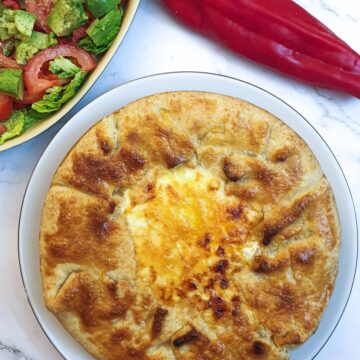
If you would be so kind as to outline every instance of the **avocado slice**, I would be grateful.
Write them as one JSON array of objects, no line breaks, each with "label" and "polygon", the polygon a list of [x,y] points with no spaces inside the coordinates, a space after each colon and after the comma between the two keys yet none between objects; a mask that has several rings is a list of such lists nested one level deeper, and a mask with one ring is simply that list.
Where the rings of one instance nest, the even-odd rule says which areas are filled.
[{"label": "avocado slice", "polygon": [[81,0],[55,0],[53,8],[50,13],[48,19],[48,23],[49,27],[53,30],[56,35],[61,36],[66,36],[71,34],[73,30],[77,29],[88,21],[88,18],[83,7]]},{"label": "avocado slice", "polygon": [[105,51],[110,47],[119,31],[123,15],[123,11],[121,7],[119,10],[113,10],[100,19],[95,19],[90,25],[86,31],[88,35],[82,39],[78,42],[78,46],[91,53],[95,54],[99,54]]},{"label": "avocado slice", "polygon": [[119,30],[121,22],[122,16],[122,11],[118,10],[113,10],[103,17],[104,18],[94,20],[90,25],[86,31],[89,36],[95,44],[99,46],[106,45],[112,42],[116,36]]},{"label": "avocado slice", "polygon": [[17,45],[15,55],[16,62],[19,64],[25,64],[29,61],[31,57],[39,51],[48,47],[57,45],[57,41],[56,37],[54,33],[47,34],[35,31],[33,31],[30,38],[26,41],[22,42]]},{"label": "avocado slice", "polygon": [[101,17],[106,14],[110,11],[114,9],[120,2],[120,0],[86,0],[87,6],[87,7],[91,13],[94,17]]},{"label": "avocado slice", "polygon": [[25,40],[30,37],[34,26],[35,20],[35,16],[27,11],[20,10],[3,9],[0,16],[0,40],[3,41],[13,37],[23,40]]},{"label": "avocado slice", "polygon": [[19,69],[7,68],[0,68],[0,92],[4,93],[7,95],[14,97],[18,99],[23,99],[24,90],[23,79],[23,71]]},{"label": "avocado slice", "polygon": [[24,35],[26,36],[30,36],[32,32],[34,26],[35,20],[35,16],[32,14],[28,12],[21,10],[17,10],[15,13],[15,17],[14,19],[15,25],[19,32]]},{"label": "avocado slice", "polygon": [[78,46],[91,53],[96,55],[100,54],[109,48],[113,42],[116,36],[119,31],[124,12],[122,8],[118,10],[112,10],[100,19],[95,19],[86,30],[87,36],[78,42]]}]

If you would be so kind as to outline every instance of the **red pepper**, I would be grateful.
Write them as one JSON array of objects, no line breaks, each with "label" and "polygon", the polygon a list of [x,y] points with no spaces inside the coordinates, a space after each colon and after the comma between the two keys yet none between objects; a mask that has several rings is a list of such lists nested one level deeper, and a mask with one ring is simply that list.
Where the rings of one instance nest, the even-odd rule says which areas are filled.
[{"label": "red pepper", "polygon": [[292,77],[311,84],[349,93],[356,97],[360,98],[360,56],[323,24],[291,0],[162,0],[168,9],[187,25],[200,32],[220,42],[229,48],[253,60]]},{"label": "red pepper", "polygon": [[74,45],[76,45],[78,41],[86,36],[87,36],[86,30],[89,24],[85,25],[84,25],[74,30],[72,34],[72,41]]},{"label": "red pepper", "polygon": [[17,0],[2,0],[2,5],[5,7],[12,8],[13,10],[17,10],[21,9],[21,8]]}]

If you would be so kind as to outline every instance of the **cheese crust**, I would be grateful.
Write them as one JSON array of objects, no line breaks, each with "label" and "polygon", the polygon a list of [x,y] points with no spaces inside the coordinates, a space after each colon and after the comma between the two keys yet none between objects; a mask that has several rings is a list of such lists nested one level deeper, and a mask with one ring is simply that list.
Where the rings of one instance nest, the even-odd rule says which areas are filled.
[{"label": "cheese crust", "polygon": [[290,350],[302,344],[316,329],[333,289],[336,277],[340,242],[339,221],[332,191],[316,159],[304,141],[282,122],[267,112],[249,103],[223,95],[195,92],[172,92],[159,94],[138,100],[101,120],[84,135],[67,155],[55,174],[44,205],[40,235],[41,269],[45,302],[48,308],[79,343],[96,358],[110,360],[195,360],[288,359]]}]

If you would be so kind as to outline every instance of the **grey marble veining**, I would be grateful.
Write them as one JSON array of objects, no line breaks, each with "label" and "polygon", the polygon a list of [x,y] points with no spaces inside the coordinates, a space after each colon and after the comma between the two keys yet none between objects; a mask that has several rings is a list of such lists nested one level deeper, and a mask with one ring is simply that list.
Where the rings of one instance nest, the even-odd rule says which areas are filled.
[{"label": "grey marble veining", "polygon": [[[61,360],[60,356],[52,346],[40,328],[27,302],[18,268],[17,249],[17,228],[22,199],[28,180],[35,165],[46,146],[56,133],[72,115],[90,101],[96,98],[105,91],[130,80],[155,73],[185,70],[207,71],[232,76],[256,84],[281,98],[302,114],[315,128],[330,146],[343,169],[352,190],[357,212],[360,208],[360,101],[347,95],[312,87],[287,78],[237,56],[211,41],[184,28],[167,15],[156,0],[143,0],[132,26],[121,47],[102,76],[81,102],[60,122],[36,138],[22,145],[4,152],[0,154],[0,360],[18,359],[29,360]],[[297,2],[324,22],[356,50],[360,53],[360,3],[356,0],[298,0]],[[360,359],[360,349],[357,345],[360,331],[360,314],[358,307],[360,300],[360,287],[358,279],[346,311],[335,332],[328,343],[318,356],[318,360],[351,360]]]},{"label": "grey marble veining", "polygon": [[354,121],[351,116],[349,116],[344,108],[341,103],[337,102],[336,96],[323,94],[318,88],[314,88],[316,93],[318,96],[317,103],[323,111],[323,113],[320,118],[324,124],[325,129],[329,120],[329,119],[335,121],[339,122],[355,134],[355,135],[360,137],[360,121]]},{"label": "grey marble veining", "polygon": [[7,354],[10,356],[14,357],[15,359],[22,360],[32,360],[32,359],[28,357],[21,351],[15,348],[5,345],[0,342],[0,351],[3,351],[3,354]]}]

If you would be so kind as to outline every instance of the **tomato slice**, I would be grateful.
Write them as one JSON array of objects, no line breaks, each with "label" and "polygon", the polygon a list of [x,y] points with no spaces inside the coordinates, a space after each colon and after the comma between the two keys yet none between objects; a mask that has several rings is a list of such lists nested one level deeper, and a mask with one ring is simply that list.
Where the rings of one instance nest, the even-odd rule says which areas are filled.
[{"label": "tomato slice", "polygon": [[31,96],[32,95],[43,92],[48,88],[66,83],[69,80],[63,79],[58,79],[44,78],[40,77],[42,66],[47,62],[59,56],[69,57],[75,59],[76,63],[85,71],[91,71],[96,67],[96,63],[90,54],[83,50],[72,45],[59,45],[55,47],[44,49],[31,58],[25,67],[24,72],[24,80],[25,86]]},{"label": "tomato slice", "polygon": [[25,107],[22,105],[28,105],[33,103],[41,99],[44,95],[45,91],[43,91],[39,93],[30,94],[28,91],[25,91],[24,95],[22,100],[18,100],[14,101],[14,107],[18,109]]},{"label": "tomato slice", "polygon": [[11,8],[14,10],[19,10],[21,8],[18,2],[19,1],[13,0],[2,0],[2,4],[4,7]]},{"label": "tomato slice", "polygon": [[26,11],[27,11],[34,14],[36,18],[36,23],[35,23],[37,27],[46,32],[50,34],[51,30],[48,26],[48,16],[50,12],[53,5],[53,1],[51,0],[25,0],[25,5]]},{"label": "tomato slice", "polygon": [[0,68],[15,68],[20,69],[24,68],[20,65],[16,63],[16,61],[11,58],[7,57],[0,51]]},{"label": "tomato slice", "polygon": [[29,91],[25,91],[24,95],[22,100],[13,100],[13,108],[16,109],[21,109],[25,108],[35,102],[39,100],[43,97],[45,92],[38,93],[32,94],[32,95],[27,92]]},{"label": "tomato slice", "polygon": [[7,131],[6,127],[2,124],[0,124],[0,135],[1,135]]},{"label": "tomato slice", "polygon": [[13,108],[12,101],[11,97],[8,96],[3,94],[0,94],[0,121],[5,121],[10,117]]}]

